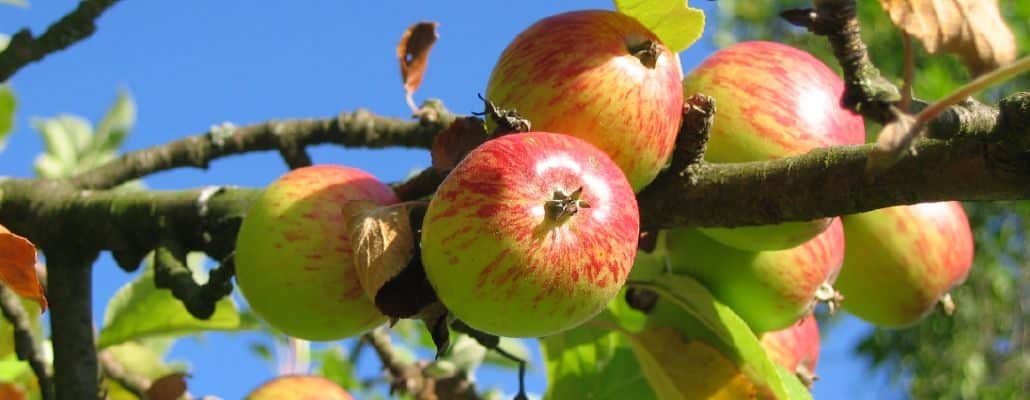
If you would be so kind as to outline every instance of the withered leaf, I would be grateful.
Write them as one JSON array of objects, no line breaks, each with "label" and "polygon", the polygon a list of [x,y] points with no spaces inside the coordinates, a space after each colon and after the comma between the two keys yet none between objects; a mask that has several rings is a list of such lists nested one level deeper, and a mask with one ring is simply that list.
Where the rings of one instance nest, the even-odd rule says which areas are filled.
[{"label": "withered leaf", "polygon": [[27,239],[11,232],[0,224],[0,280],[19,295],[38,302],[41,310],[45,310],[47,306],[47,300],[36,271],[37,252],[35,246]]},{"label": "withered leaf", "polygon": [[431,149],[432,166],[440,171],[448,171],[458,164],[468,153],[488,139],[483,120],[476,117],[459,117],[445,129],[435,136]]},{"label": "withered leaf", "polygon": [[1013,61],[1016,57],[1017,50],[1014,35],[1001,16],[996,0],[880,0],[881,5],[888,13],[893,22],[906,33],[920,40],[930,54],[942,51],[956,54],[974,74],[978,75]]},{"label": "withered leaf", "polygon": [[892,108],[896,119],[883,127],[878,136],[876,144],[868,155],[866,169],[867,176],[871,178],[895,164],[910,148],[915,139],[921,135],[922,129],[922,124],[917,124],[916,117]]},{"label": "withered leaf", "polygon": [[145,395],[148,400],[178,400],[187,390],[187,384],[186,379],[187,375],[181,372],[174,372],[161,377],[152,382],[151,386],[146,390]]},{"label": "withered leaf", "polygon": [[410,106],[414,109],[414,104],[411,97],[421,84],[428,61],[428,57],[432,46],[438,37],[436,32],[437,22],[429,22],[423,21],[411,25],[404,33],[396,49],[396,53],[400,63],[402,78]]},{"label": "withered leaf", "polygon": [[409,218],[410,211],[416,207],[425,207],[427,203],[423,201],[406,202],[388,206],[383,206],[371,201],[360,200],[347,202],[343,208],[344,221],[350,226],[354,265],[361,284],[369,298],[374,301],[380,289],[391,279],[400,274],[415,254],[416,239],[412,230]]}]

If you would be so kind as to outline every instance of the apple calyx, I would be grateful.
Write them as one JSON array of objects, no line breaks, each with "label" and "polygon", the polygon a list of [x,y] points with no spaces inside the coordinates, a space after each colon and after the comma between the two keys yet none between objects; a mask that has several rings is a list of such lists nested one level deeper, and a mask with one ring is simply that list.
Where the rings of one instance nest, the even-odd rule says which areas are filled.
[{"label": "apple calyx", "polygon": [[939,304],[941,308],[945,315],[952,316],[956,310],[956,306],[952,297],[949,293],[945,293],[939,300]]},{"label": "apple calyx", "polygon": [[544,207],[546,219],[556,224],[562,224],[578,212],[580,208],[590,208],[589,203],[581,199],[583,188],[581,187],[569,194],[565,194],[562,190],[555,190],[552,199],[545,201]]},{"label": "apple calyx", "polygon": [[476,116],[484,116],[493,125],[493,129],[488,132],[489,135],[495,137],[513,133],[527,132],[531,131],[532,126],[531,121],[521,116],[515,109],[506,109],[498,107],[492,102],[483,97],[482,94],[476,94],[484,104],[484,112],[473,112],[472,114]]},{"label": "apple calyx", "polygon": [[[831,285],[827,282],[819,286],[815,293],[814,297],[817,302],[825,303],[828,307],[828,310],[831,315],[835,314],[840,308],[841,304],[844,300],[844,296]],[[812,307],[814,308],[817,303],[813,303]]]},{"label": "apple calyx", "polygon": [[650,69],[655,69],[657,64],[658,57],[662,54],[663,48],[661,44],[654,40],[650,39],[645,39],[641,41],[636,38],[631,38],[627,44],[627,50],[635,57],[646,67]]}]

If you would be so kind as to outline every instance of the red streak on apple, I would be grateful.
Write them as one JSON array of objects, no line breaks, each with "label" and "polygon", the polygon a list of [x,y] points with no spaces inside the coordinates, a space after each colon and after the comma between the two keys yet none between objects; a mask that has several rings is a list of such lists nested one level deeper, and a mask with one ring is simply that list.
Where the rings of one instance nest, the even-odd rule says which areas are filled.
[{"label": "red streak on apple", "polygon": [[[600,150],[578,138],[553,133],[533,132],[505,136],[489,141],[471,152],[442,183],[427,210],[422,234],[423,260],[428,278],[445,306],[456,316],[474,328],[503,336],[542,336],[572,327],[595,315],[615,296],[625,280],[634,259],[639,229],[639,217],[635,197],[622,171]],[[547,204],[558,197],[571,195],[582,187],[576,210],[555,219],[549,213]]]}]

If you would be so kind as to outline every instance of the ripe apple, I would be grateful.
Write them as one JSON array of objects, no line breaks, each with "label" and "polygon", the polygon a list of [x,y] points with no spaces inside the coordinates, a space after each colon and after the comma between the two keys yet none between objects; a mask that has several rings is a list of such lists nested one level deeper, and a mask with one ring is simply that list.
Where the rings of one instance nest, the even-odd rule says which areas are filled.
[{"label": "ripe apple", "polygon": [[[836,145],[861,144],[865,141],[864,124],[861,117],[842,107],[839,102],[845,88],[841,78],[822,62],[806,52],[783,44],[761,41],[739,43],[717,51],[687,75],[683,82],[684,95],[689,96],[699,92],[714,97],[717,107],[705,155],[706,160],[712,162],[741,162],[770,160],[804,153],[812,149]],[[829,223],[828,218],[814,221],[787,223],[753,227],[725,228],[703,228],[704,232],[721,243],[752,251],[783,249],[795,247],[825,230]]]},{"label": "ripe apple", "polygon": [[687,274],[697,279],[709,288],[714,296],[729,306],[757,332],[773,331],[788,327],[811,310],[817,299],[817,292],[835,279],[844,259],[844,233],[839,218],[834,218],[828,229],[802,245],[791,249],[756,252],[746,251],[723,245],[694,229],[677,229],[669,231],[666,240],[670,265],[674,272]]},{"label": "ripe apple", "polygon": [[335,340],[356,334],[382,323],[386,320],[364,293],[352,264],[352,253],[348,226],[342,222],[342,206],[350,200],[372,200],[384,205],[397,201],[392,190],[373,176],[359,169],[330,165],[319,165],[293,170],[269,185],[248,211],[239,230],[235,258],[237,283],[251,308],[271,325],[291,336],[309,340]]},{"label": "ripe apple", "polygon": [[809,314],[798,322],[784,329],[765,333],[760,338],[761,343],[767,354],[772,361],[797,374],[809,386],[815,377],[814,373],[819,356],[820,344],[820,338],[818,324],[813,314]]},{"label": "ripe apple", "polygon": [[613,11],[589,10],[569,12],[544,18],[520,33],[501,55],[491,75],[487,90],[487,99],[503,109],[513,109],[529,120],[534,130],[563,133],[579,137],[601,149],[622,169],[634,189],[638,191],[652,181],[669,159],[681,121],[683,98],[681,90],[682,73],[678,56],[663,46],[655,35],[633,18]]},{"label": "ripe apple", "polygon": [[876,325],[888,327],[902,327],[916,322],[926,315],[948,290],[964,281],[972,264],[974,249],[972,236],[967,217],[960,203],[951,201],[891,207],[844,217],[844,227],[849,251],[836,286],[846,298],[844,309]]},{"label": "ripe apple", "polygon": [[448,174],[428,206],[422,229],[422,259],[428,279],[443,304],[456,317],[473,328],[499,336],[518,337],[544,336],[577,326],[600,312],[618,294],[631,268],[637,248],[639,216],[635,195],[621,170],[601,150],[574,136],[542,132],[505,135],[491,140],[473,150]]},{"label": "ripe apple", "polygon": [[299,400],[303,399],[320,400],[350,400],[354,399],[344,389],[334,382],[326,378],[312,375],[286,375],[277,377],[266,382],[246,396],[244,400]]}]

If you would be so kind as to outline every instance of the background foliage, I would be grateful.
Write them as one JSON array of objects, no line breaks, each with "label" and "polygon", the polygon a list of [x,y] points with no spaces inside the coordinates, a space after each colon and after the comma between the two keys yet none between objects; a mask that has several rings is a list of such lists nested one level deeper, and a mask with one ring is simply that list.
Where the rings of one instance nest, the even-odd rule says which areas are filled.
[{"label": "background foliage", "polygon": [[[869,361],[871,367],[888,369],[894,381],[905,386],[913,398],[1015,398],[1030,391],[1030,311],[1030,238],[1026,234],[1030,221],[1030,205],[1026,202],[966,203],[976,241],[975,263],[965,284],[953,291],[952,296],[959,308],[952,318],[936,312],[915,326],[900,330],[878,329],[863,340],[855,352]],[[780,41],[804,48],[839,70],[826,41],[775,17],[781,9],[810,7],[809,1],[741,0],[720,0],[720,28],[715,38],[721,47],[737,41],[756,39]],[[859,1],[858,5],[863,36],[873,60],[883,74],[900,87],[903,68],[902,36],[877,1]],[[953,55],[930,55],[914,40],[916,74],[913,89],[915,98],[930,100],[941,98],[970,79],[967,69]],[[1030,1],[1000,1],[999,5],[1015,36],[1020,50],[1030,47]],[[985,92],[981,98],[989,104],[1014,91],[1030,89],[1030,74],[1022,74],[1007,83]],[[875,132],[880,128],[868,123],[866,131]],[[833,335],[833,323],[821,325]]]}]

